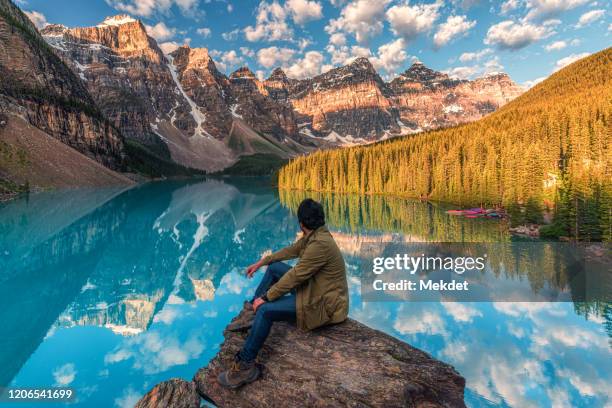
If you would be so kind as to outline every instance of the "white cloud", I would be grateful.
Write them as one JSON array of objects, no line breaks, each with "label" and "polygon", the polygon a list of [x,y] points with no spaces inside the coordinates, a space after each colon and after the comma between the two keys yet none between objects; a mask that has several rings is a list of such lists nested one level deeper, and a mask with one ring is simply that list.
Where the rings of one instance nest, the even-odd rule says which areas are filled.
[{"label": "white cloud", "polygon": [[439,314],[429,310],[423,311],[416,311],[412,314],[398,314],[393,326],[394,329],[401,334],[405,335],[410,334],[418,334],[420,333],[432,335],[441,335],[445,336],[447,334],[444,321]]},{"label": "white cloud", "polygon": [[247,57],[251,58],[255,56],[255,52],[251,49],[247,47],[239,47],[241,54]]},{"label": "white cloud", "polygon": [[464,10],[468,10],[472,7],[475,6],[480,3],[480,0],[451,0],[452,4],[460,7]]},{"label": "white cloud", "polygon": [[568,65],[572,64],[572,63],[589,55],[591,54],[587,52],[583,52],[585,53],[573,54],[572,54],[568,56],[557,61],[555,67],[554,71],[560,70]]},{"label": "white cloud", "polygon": [[483,315],[481,311],[469,305],[464,303],[452,302],[441,302],[442,305],[448,314],[452,316],[455,321],[460,322],[464,322],[468,323],[472,321],[475,317],[482,317]]},{"label": "white cloud", "polygon": [[430,31],[439,16],[439,10],[442,5],[441,1],[430,4],[421,4],[412,6],[408,5],[397,5],[390,8],[386,13],[386,15],[391,27],[391,31],[396,35],[401,37],[408,41],[412,40],[422,33]]},{"label": "white cloud", "polygon": [[379,47],[376,56],[370,59],[371,62],[377,70],[384,70],[389,75],[395,74],[402,66],[408,58],[408,55],[405,50],[406,46],[405,40],[402,37]]},{"label": "white cloud", "polygon": [[243,58],[239,56],[235,50],[231,50],[223,53],[221,55],[220,61],[224,64],[225,68],[236,66],[242,64],[244,62]]},{"label": "white cloud", "polygon": [[199,34],[204,38],[209,38],[212,33],[211,29],[207,27],[203,27],[196,30],[198,34]]},{"label": "white cloud", "polygon": [[[233,268],[231,272],[224,275],[220,282],[220,286],[216,292],[219,295],[236,294],[240,294],[244,292],[250,285],[252,281],[249,280],[244,273],[238,272],[237,268]],[[247,289],[247,293],[249,292]]]},{"label": "white cloud", "polygon": [[132,387],[128,387],[127,389],[123,391],[122,395],[118,397],[114,400],[115,405],[119,408],[131,408],[135,406],[141,398],[141,393],[136,392]]},{"label": "white cloud", "polygon": [[566,47],[567,45],[568,44],[564,41],[556,41],[549,44],[544,47],[546,51],[550,52],[553,51],[557,51],[562,49]]},{"label": "white cloud", "polygon": [[315,20],[319,19],[323,17],[322,10],[322,6],[319,2],[315,1],[303,0],[287,0],[285,7],[289,12],[294,22],[301,25],[309,21]]},{"label": "white cloud", "polygon": [[439,28],[434,37],[433,41],[435,46],[439,48],[449,43],[451,40],[466,36],[470,29],[476,25],[476,21],[469,21],[465,15],[461,16],[449,16],[445,23],[440,24]]},{"label": "white cloud", "polygon": [[169,41],[158,44],[163,53],[167,55],[171,53],[177,49],[181,46],[190,44],[191,40],[190,38],[185,38],[182,44],[178,42],[174,41]]},{"label": "white cloud", "polygon": [[167,14],[174,5],[176,5],[182,13],[186,15],[190,14],[194,15],[200,0],[106,0],[107,4],[115,9],[139,16],[150,17],[156,13]]},{"label": "white cloud", "polygon": [[306,38],[303,38],[298,41],[298,45],[300,52],[304,51],[306,48],[312,44],[312,41]]},{"label": "white cloud", "polygon": [[213,61],[218,71],[228,73],[228,68],[226,64],[215,58],[213,58]]},{"label": "white cloud", "polygon": [[175,36],[176,32],[175,28],[168,27],[164,22],[160,22],[153,26],[145,25],[146,30],[149,36],[153,38],[158,41],[164,41],[171,38]]},{"label": "white cloud", "polygon": [[234,29],[234,30],[227,32],[225,32],[221,34],[223,39],[226,41],[235,41],[238,37],[238,35],[240,31],[239,29]]},{"label": "white cloud", "polygon": [[172,324],[180,315],[179,310],[175,307],[170,307],[169,305],[156,314],[153,320],[155,322],[161,322],[167,325]]},{"label": "white cloud", "polygon": [[233,5],[230,3],[228,3],[227,8],[226,8],[228,12],[228,13],[232,13],[234,8],[233,9]]},{"label": "white cloud", "polygon": [[515,317],[524,316],[528,316],[532,318],[539,313],[551,309],[550,305],[545,303],[527,302],[494,302],[493,306],[497,311],[509,316]]},{"label": "white cloud", "polygon": [[525,18],[528,20],[544,20],[558,15],[566,11],[587,3],[590,0],[527,0],[526,4],[529,11]]},{"label": "white cloud", "polygon": [[346,37],[344,34],[340,33],[335,33],[330,35],[329,39],[329,43],[337,46],[341,46],[346,44]]},{"label": "white cloud", "polygon": [[284,40],[288,41],[292,39],[293,31],[289,26],[286,20],[287,16],[287,10],[277,2],[269,3],[262,1],[258,6],[255,26],[247,26],[244,30],[246,39],[251,42],[264,41],[275,41]]},{"label": "white cloud", "polygon": [[343,8],[339,17],[330,21],[325,29],[330,34],[341,32],[353,34],[358,42],[366,42],[371,38],[381,33],[383,26],[385,7],[390,0],[356,0],[349,3]]},{"label": "white cloud", "polygon": [[309,78],[317,75],[321,73],[321,69],[324,58],[320,52],[316,51],[308,51],[303,58],[297,61],[286,69],[286,74],[290,77],[300,79]]},{"label": "white cloud", "polygon": [[24,11],[24,12],[27,16],[38,29],[44,28],[48,23],[45,16],[41,13],[37,11]]},{"label": "white cloud", "polygon": [[476,66],[460,66],[458,67],[454,67],[444,71],[442,71],[446,73],[452,78],[464,79],[468,79],[473,77],[481,71],[480,67]]},{"label": "white cloud", "polygon": [[484,63],[483,71],[481,71],[485,74],[492,73],[498,73],[502,71],[503,71],[504,67],[500,62],[499,58],[500,57],[496,56],[495,57],[489,60]]},{"label": "white cloud", "polygon": [[502,14],[506,14],[513,10],[517,9],[520,5],[520,0],[506,0],[502,5],[500,10]]},{"label": "white cloud", "polygon": [[344,65],[349,64],[357,58],[362,57],[370,57],[371,55],[369,48],[361,46],[355,45],[349,47],[345,45],[337,47],[331,44],[326,47],[326,51],[331,55],[332,69],[334,65]]},{"label": "white cloud", "polygon": [[53,376],[55,381],[55,385],[63,387],[70,385],[74,381],[77,372],[73,363],[67,363],[60,367],[56,368],[53,372]]},{"label": "white cloud", "polygon": [[[115,364],[122,361],[133,360],[133,368],[141,370],[146,374],[154,374],[163,372],[174,366],[185,364],[191,360],[199,357],[204,348],[204,344],[201,338],[197,334],[193,334],[183,342],[173,334],[163,334],[157,331],[147,331],[141,335],[124,339],[122,343],[113,351],[105,356],[105,364]],[[114,357],[119,355],[121,358]]]},{"label": "white cloud", "polygon": [[553,32],[550,27],[544,25],[540,26],[525,22],[519,23],[507,20],[489,27],[484,43],[490,45],[495,45],[501,49],[517,50],[546,37],[550,36]]},{"label": "white cloud", "polygon": [[351,57],[349,47],[345,45],[337,47],[331,44],[326,47],[326,51],[330,54],[331,59],[331,63],[334,65],[341,64],[345,64],[347,60]]},{"label": "white cloud", "polygon": [[576,23],[576,28],[580,28],[588,25],[595,21],[599,20],[600,19],[605,16],[605,10],[601,9],[595,9],[597,10],[592,10],[585,13],[581,15],[577,24]]},{"label": "white cloud", "polygon": [[492,53],[494,51],[490,48],[486,48],[482,50],[475,52],[468,52],[462,53],[460,57],[459,58],[460,61],[466,63],[464,62],[478,61],[483,58],[483,57]]},{"label": "white cloud", "polygon": [[174,41],[168,41],[170,42],[166,42],[159,44],[160,49],[161,49],[164,54],[170,54],[180,47],[180,44]]},{"label": "white cloud", "polygon": [[324,64],[321,68],[321,72],[322,74],[327,72],[335,68],[334,67],[332,64]]},{"label": "white cloud", "polygon": [[366,47],[355,45],[351,47],[351,53],[352,57],[355,57],[353,59],[361,57],[369,57],[371,54],[370,49]]},{"label": "white cloud", "polygon": [[537,79],[525,81],[523,84],[523,86],[525,89],[529,89],[546,79],[548,77],[538,77]]},{"label": "white cloud", "polygon": [[292,60],[295,53],[295,50],[287,48],[281,48],[274,46],[266,48],[260,49],[257,53],[258,61],[262,66],[266,68],[270,68],[274,66],[283,65],[287,64],[288,62]]},{"label": "white cloud", "polygon": [[469,349],[464,341],[451,341],[446,344],[444,348],[441,352],[441,355],[445,357],[449,360],[454,364],[463,363],[469,354]]}]

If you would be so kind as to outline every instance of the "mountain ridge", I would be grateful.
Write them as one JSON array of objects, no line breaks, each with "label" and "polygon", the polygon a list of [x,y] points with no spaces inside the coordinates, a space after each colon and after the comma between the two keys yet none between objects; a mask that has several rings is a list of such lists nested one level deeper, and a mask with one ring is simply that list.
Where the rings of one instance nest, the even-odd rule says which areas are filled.
[{"label": "mountain ridge", "polygon": [[[219,72],[207,49],[183,46],[164,57],[168,57],[182,49],[188,49],[206,56],[206,68],[221,88],[226,88],[227,79],[235,84],[236,95],[225,94],[223,106],[199,106],[205,110],[211,109],[211,114],[223,116],[224,124],[216,123],[211,133],[218,139],[224,139],[219,132],[226,132],[231,126],[227,110],[246,118],[245,122],[257,132],[270,135],[281,142],[285,137],[304,146],[303,152],[315,147],[326,146],[325,140],[333,139],[337,133],[341,139],[348,137],[365,142],[371,142],[384,138],[467,122],[491,112],[523,91],[507,77],[503,77],[504,83],[496,88],[466,86],[484,81],[493,82],[497,79],[481,78],[473,81],[449,79],[448,75],[429,69],[419,61],[389,82],[384,82],[367,58],[361,57],[344,66],[337,67],[311,78],[303,79],[289,78],[281,67],[275,68],[268,78],[260,81],[249,67],[243,66],[226,75]],[[404,93],[413,94],[419,90],[401,88],[397,80],[408,73],[416,72],[417,66],[430,77],[412,75],[412,81],[423,83],[437,77],[442,79],[444,84],[436,88],[438,92],[420,104],[406,103]],[[113,33],[132,30],[139,25],[139,34],[146,35],[144,26],[137,20],[124,15],[105,18],[114,24],[102,23],[95,27],[70,29],[77,37],[92,30],[99,35],[100,30],[107,30]],[[455,100],[449,109],[438,100],[442,91],[445,97],[454,93],[457,86],[461,87],[461,93],[466,98]],[[464,100],[471,97],[470,91],[480,103],[462,106]],[[42,32],[52,45],[57,39],[49,35],[51,30],[45,28]],[[423,106],[430,100],[436,100],[435,107],[428,112]],[[182,122],[183,131],[191,132],[193,126]],[[247,104],[248,108],[240,112],[239,104]],[[503,95],[497,95],[502,87],[508,91]],[[324,97],[312,95],[324,91]],[[427,91],[432,86],[421,86]],[[255,117],[262,117],[260,124]],[[108,41],[109,36],[100,36]],[[156,41],[148,37],[151,44]],[[236,104],[236,99],[242,99],[240,103]]]}]

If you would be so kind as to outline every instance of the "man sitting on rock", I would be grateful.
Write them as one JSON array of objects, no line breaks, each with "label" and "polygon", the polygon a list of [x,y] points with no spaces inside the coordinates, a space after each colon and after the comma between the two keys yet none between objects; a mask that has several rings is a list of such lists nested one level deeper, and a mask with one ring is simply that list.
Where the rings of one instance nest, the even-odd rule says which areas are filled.
[{"label": "man sitting on rock", "polygon": [[[324,325],[343,322],[348,316],[348,290],[344,259],[336,243],[325,225],[325,217],[322,205],[311,199],[306,199],[300,204],[297,214],[303,236],[295,243],[268,256],[248,267],[247,274],[250,279],[261,266],[269,265],[251,303],[246,306],[252,310],[250,319],[246,321],[235,321],[227,330],[239,331],[251,328],[250,332],[242,349],[236,356],[231,368],[218,375],[218,382],[225,387],[236,388],[256,380],[260,374],[260,369],[254,362],[271,329],[273,322],[282,321],[296,322],[300,329],[311,330]],[[281,261],[298,258],[298,262],[293,268]]]}]

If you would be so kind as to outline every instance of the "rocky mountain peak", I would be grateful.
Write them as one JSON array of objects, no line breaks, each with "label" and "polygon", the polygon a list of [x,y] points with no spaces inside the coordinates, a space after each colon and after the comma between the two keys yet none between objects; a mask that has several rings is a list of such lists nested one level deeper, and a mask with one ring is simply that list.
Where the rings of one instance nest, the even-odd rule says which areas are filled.
[{"label": "rocky mountain peak", "polygon": [[496,72],[488,72],[481,78],[484,79],[496,81],[500,81],[504,80],[511,81],[509,75],[504,72],[500,72],[494,71]]},{"label": "rocky mountain peak", "polygon": [[416,61],[400,76],[404,77],[404,78],[418,82],[426,82],[446,80],[448,79],[448,75],[431,69],[426,66],[420,61]]},{"label": "rocky mountain peak", "polygon": [[235,71],[230,75],[230,79],[244,79],[255,80],[257,79],[253,72],[246,66],[242,66],[244,67],[241,67]]},{"label": "rocky mountain peak", "polygon": [[374,67],[370,61],[367,57],[360,57],[358,58],[357,58],[349,64],[346,66],[351,69],[356,70],[367,71],[371,72],[376,73],[376,71]]},{"label": "rocky mountain peak", "polygon": [[41,29],[40,31],[42,35],[47,36],[63,36],[63,34],[69,30],[67,27],[61,24],[48,24],[48,25]]},{"label": "rocky mountain peak", "polygon": [[496,88],[502,93],[507,96],[508,100],[512,99],[525,91],[521,86],[515,83],[509,76],[509,75],[503,72],[489,72],[483,76],[474,80],[473,83],[477,86],[491,89]]},{"label": "rocky mountain peak", "polygon": [[203,69],[209,71],[216,71],[216,67],[206,48],[191,48],[187,45],[183,45],[170,54],[174,59],[174,63],[177,65],[184,65],[183,69]]},{"label": "rocky mountain peak", "polygon": [[273,71],[269,77],[268,77],[267,81],[276,82],[287,82],[288,78],[286,74],[282,68],[278,67],[273,70]]},{"label": "rocky mountain peak", "polygon": [[353,84],[368,82],[375,82],[384,88],[384,83],[369,60],[364,57],[360,57],[347,65],[335,68],[327,72],[315,77],[310,81],[315,88],[320,89],[325,89],[343,87]]},{"label": "rocky mountain peak", "polygon": [[[89,44],[95,47],[98,45],[108,48],[122,57],[126,58],[139,57],[144,57],[153,61],[156,63],[160,63],[164,60],[163,55],[155,40],[148,35],[145,27],[142,22],[126,15],[119,15],[106,18],[102,23],[92,27],[81,27],[68,29],[63,32],[65,39],[65,44],[55,44],[61,47],[69,46],[70,43],[77,42],[84,45]],[[59,37],[59,29],[55,29],[52,34]],[[43,34],[47,37],[46,30]]]}]

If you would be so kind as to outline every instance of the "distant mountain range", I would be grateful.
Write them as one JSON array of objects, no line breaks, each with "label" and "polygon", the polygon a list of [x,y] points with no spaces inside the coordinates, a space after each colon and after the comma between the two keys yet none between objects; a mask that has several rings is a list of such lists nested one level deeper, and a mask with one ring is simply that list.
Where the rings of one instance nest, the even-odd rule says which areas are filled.
[{"label": "distant mountain range", "polygon": [[[227,76],[218,71],[207,49],[184,46],[165,56],[156,41],[148,35],[143,23],[128,16],[109,17],[95,27],[72,28],[50,24],[39,32],[10,0],[0,0],[0,44],[10,52],[0,56],[0,101],[10,116],[20,118],[28,125],[74,148],[82,154],[114,170],[135,171],[146,169],[153,173],[170,174],[191,168],[210,172],[227,168],[241,157],[261,153],[287,158],[320,148],[369,143],[397,136],[473,121],[495,110],[522,93],[522,89],[503,73],[491,74],[473,81],[453,79],[418,62],[390,82],[384,82],[367,58],[358,58],[351,63],[310,79],[298,80],[287,77],[280,67],[262,82],[245,66]],[[3,165],[0,172],[19,173],[18,181],[40,179],[26,171],[6,170],[11,166]],[[5,126],[5,132],[16,126]]]}]

